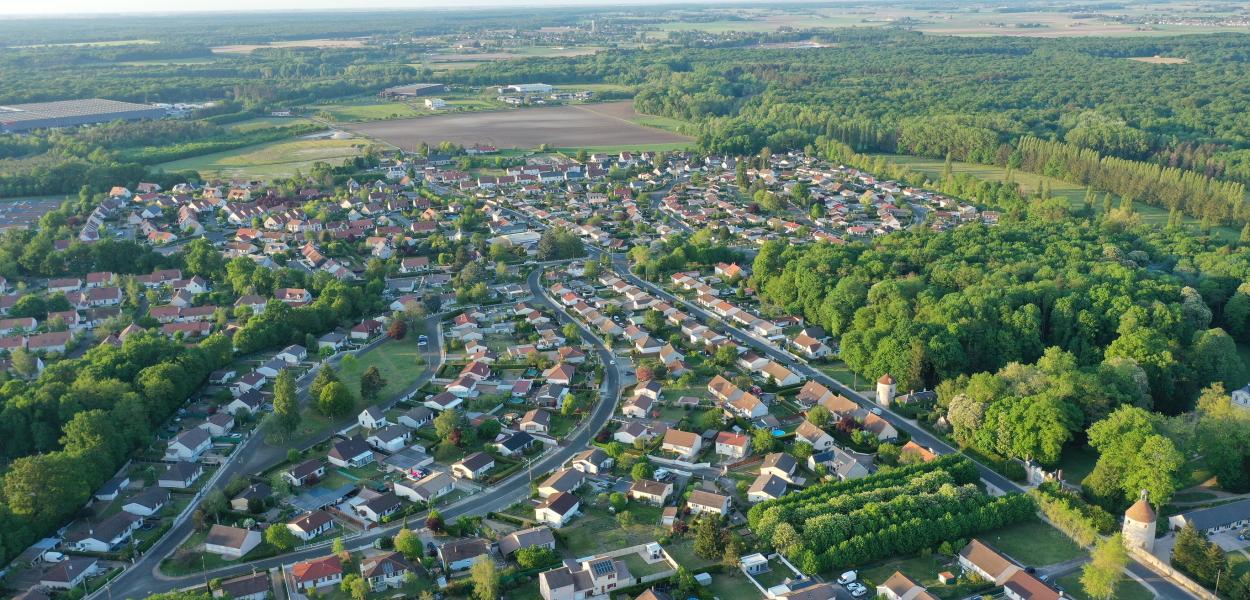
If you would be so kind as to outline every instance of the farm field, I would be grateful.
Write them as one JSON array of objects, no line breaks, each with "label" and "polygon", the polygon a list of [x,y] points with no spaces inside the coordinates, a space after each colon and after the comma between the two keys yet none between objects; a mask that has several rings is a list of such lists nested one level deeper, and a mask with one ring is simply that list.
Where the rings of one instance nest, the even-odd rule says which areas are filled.
[{"label": "farm field", "polygon": [[157,166],[167,171],[184,170],[196,170],[204,177],[269,179],[293,176],[297,170],[307,172],[314,162],[326,162],[337,164],[343,160],[360,155],[367,144],[366,140],[352,139],[314,139],[301,138],[262,144],[165,163]]},{"label": "farm field", "polygon": [[[1054,196],[1067,198],[1073,207],[1082,205],[1085,194],[1085,187],[1058,179],[1024,172],[1016,171],[1012,176],[1026,192],[1032,193],[1041,187],[1043,179],[1049,183]],[[894,154],[878,154],[887,160],[926,174],[935,179],[940,178],[945,160]],[[979,178],[994,181],[1003,181],[1006,176],[1006,169],[998,166],[959,162],[952,162],[952,171],[958,173],[968,173]],[[1168,215],[1165,209],[1136,202],[1133,209],[1141,216],[1143,223],[1160,226],[1166,224]],[[1239,236],[1239,231],[1226,227],[1217,227],[1212,231],[1224,241],[1236,241]],[[1186,215],[1183,219],[1186,225],[1197,226],[1200,221]]]},{"label": "farm field", "polygon": [[359,48],[365,45],[365,39],[311,39],[307,40],[295,40],[272,42],[265,44],[246,44],[219,46],[211,49],[213,53],[226,54],[249,54],[257,49],[270,48],[292,48],[296,47],[311,48]]},{"label": "farm field", "polygon": [[401,147],[411,148],[423,141],[431,144],[447,141],[464,145],[482,143],[504,148],[531,148],[543,144],[564,148],[620,148],[625,146],[653,148],[665,144],[689,144],[689,137],[634,123],[639,116],[634,112],[631,101],[609,103],[457,114],[371,123],[346,127],[351,131]]}]

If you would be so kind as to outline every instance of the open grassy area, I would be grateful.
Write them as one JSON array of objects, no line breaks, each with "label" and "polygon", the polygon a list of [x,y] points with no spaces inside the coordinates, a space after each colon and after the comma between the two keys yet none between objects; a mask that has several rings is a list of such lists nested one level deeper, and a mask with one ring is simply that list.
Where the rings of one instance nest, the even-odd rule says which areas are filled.
[{"label": "open grassy area", "polygon": [[356,102],[313,106],[308,108],[317,116],[338,122],[348,122],[403,118],[418,116],[430,112],[417,108],[416,103],[412,104],[400,102],[369,100]]},{"label": "open grassy area", "polygon": [[711,585],[707,588],[713,596],[721,600],[758,600],[763,597],[755,586],[751,584],[744,574],[736,570],[731,572],[713,574]]},{"label": "open grassy area", "polygon": [[360,155],[369,142],[361,139],[311,139],[301,138],[267,143],[160,164],[158,167],[167,171],[194,170],[206,177],[232,179],[236,178],[265,180],[293,176],[297,170],[307,172],[315,162],[326,162],[337,165],[346,159]]},{"label": "open grassy area", "polygon": [[865,382],[859,379],[844,362],[839,360],[831,363],[815,364],[816,368],[827,375],[849,387],[854,388],[857,384],[862,386]]},{"label": "open grassy area", "polygon": [[228,125],[227,127],[232,130],[242,132],[246,132],[274,127],[306,124],[312,122],[307,119],[295,117],[257,117]]},{"label": "open grassy area", "polygon": [[990,532],[978,537],[1025,565],[1039,567],[1078,558],[1085,555],[1085,551],[1056,529],[1041,521],[1015,525]]},{"label": "open grassy area", "polygon": [[207,536],[207,531],[195,533],[187,539],[175,552],[172,556],[161,561],[159,568],[162,573],[173,576],[188,575],[236,564],[241,560],[249,560],[271,556],[276,553],[276,549],[264,541],[241,559],[229,560],[218,555],[200,551]]},{"label": "open grassy area", "polygon": [[1099,455],[1095,450],[1087,446],[1079,447],[1069,447],[1064,450],[1058,466],[1062,471],[1064,480],[1070,483],[1078,484],[1093,471]]},{"label": "open grassy area", "polygon": [[[1155,596],[1148,589],[1126,575],[1119,580],[1114,595],[1115,600],[1152,600]],[[1068,575],[1058,578],[1055,582],[1065,593],[1069,597],[1079,600],[1091,600],[1085,594],[1080,582],[1081,572],[1077,571]]]},{"label": "open grassy area", "polygon": [[410,335],[401,340],[388,340],[369,352],[346,364],[341,364],[339,371],[340,380],[351,390],[358,395],[360,377],[370,366],[376,366],[387,384],[378,398],[388,399],[414,384],[425,369],[425,361],[421,354],[417,335]]},{"label": "open grassy area", "polygon": [[583,502],[582,514],[561,530],[567,538],[563,548],[569,557],[583,557],[657,540],[664,535],[664,530],[659,524],[660,508],[632,501],[626,509],[634,516],[634,524],[623,528],[614,516],[606,510],[606,496],[601,495]]},{"label": "open grassy area", "polygon": [[1250,557],[1243,551],[1237,551],[1233,552],[1228,552],[1227,555],[1230,569],[1234,576],[1239,578],[1244,575],[1250,572]]},{"label": "open grassy area", "polygon": [[[1085,187],[1059,179],[1018,171],[1014,171],[1013,178],[1026,192],[1031,193],[1041,188],[1043,180],[1049,183],[1053,196],[1067,198],[1073,207],[1083,206]],[[939,158],[927,158],[893,154],[879,154],[888,161],[903,165],[927,175],[936,180],[940,177],[944,167],[944,160]],[[953,161],[951,170],[956,173],[968,173],[976,177],[991,181],[1003,181],[1006,177],[1006,169],[1002,167]],[[1165,209],[1136,202],[1133,209],[1141,216],[1142,222],[1149,225],[1162,226],[1167,222],[1168,214]],[[1217,227],[1212,231],[1225,241],[1234,241],[1238,239],[1240,231],[1227,227]],[[1186,225],[1198,226],[1200,221],[1186,215],[1183,220]],[[1100,202],[1096,202],[1096,209],[1100,209]]]}]

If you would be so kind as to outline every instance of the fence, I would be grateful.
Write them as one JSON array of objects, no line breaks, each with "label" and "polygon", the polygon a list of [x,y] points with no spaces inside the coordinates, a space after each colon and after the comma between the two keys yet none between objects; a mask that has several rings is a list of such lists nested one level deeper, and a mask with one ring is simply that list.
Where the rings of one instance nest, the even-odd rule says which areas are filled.
[{"label": "fence", "polygon": [[1130,557],[1136,560],[1148,568],[1203,600],[1219,600],[1215,594],[1164,562],[1157,557],[1139,548],[1133,547],[1129,549]]}]

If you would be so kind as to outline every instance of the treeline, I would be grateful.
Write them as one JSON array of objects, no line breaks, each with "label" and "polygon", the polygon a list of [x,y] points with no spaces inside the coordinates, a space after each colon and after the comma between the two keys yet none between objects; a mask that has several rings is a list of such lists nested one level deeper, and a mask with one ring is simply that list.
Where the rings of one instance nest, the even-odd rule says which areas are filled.
[{"label": "treeline", "polygon": [[1020,169],[1075,182],[1170,210],[1176,209],[1209,223],[1242,222],[1250,221],[1250,206],[1246,202],[1246,189],[1243,183],[1218,181],[1193,171],[1101,155],[1095,150],[1083,149],[1075,144],[1041,140],[1033,137],[1026,137],[1018,141],[1012,160],[1018,159]]}]

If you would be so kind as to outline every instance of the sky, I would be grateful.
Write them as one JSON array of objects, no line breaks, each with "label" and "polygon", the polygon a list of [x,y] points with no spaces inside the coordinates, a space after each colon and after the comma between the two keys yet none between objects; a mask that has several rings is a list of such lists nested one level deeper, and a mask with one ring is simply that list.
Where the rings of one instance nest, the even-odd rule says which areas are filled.
[{"label": "sky", "polygon": [[69,15],[147,13],[151,14],[211,11],[215,12],[313,10],[359,10],[385,8],[396,9],[500,7],[498,6],[585,6],[653,3],[660,0],[628,0],[624,2],[604,0],[42,0],[35,2],[16,0],[0,0],[0,16]]}]

